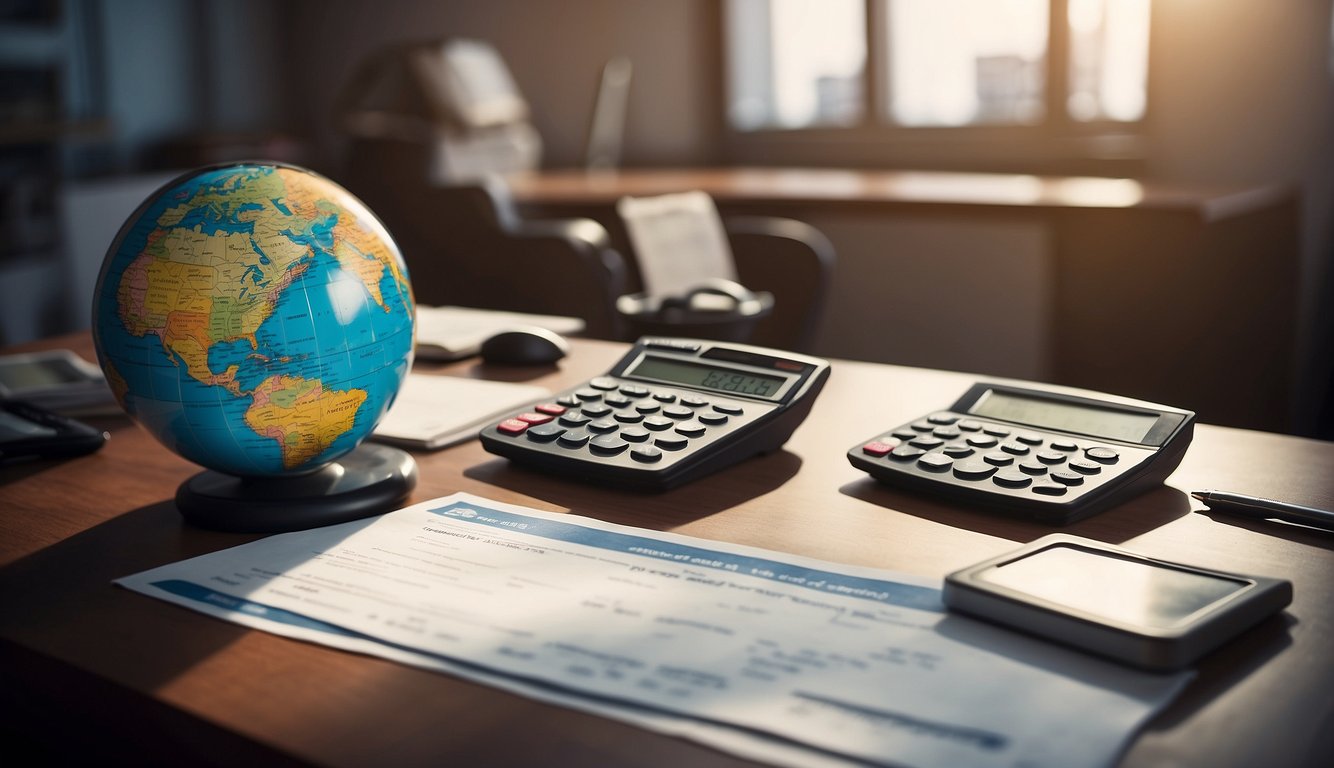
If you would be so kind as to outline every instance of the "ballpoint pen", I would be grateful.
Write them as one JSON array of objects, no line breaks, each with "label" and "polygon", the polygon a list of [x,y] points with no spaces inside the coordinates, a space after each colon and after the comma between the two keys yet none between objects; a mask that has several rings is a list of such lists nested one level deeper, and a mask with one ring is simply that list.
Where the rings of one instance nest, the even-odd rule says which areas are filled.
[{"label": "ballpoint pen", "polygon": [[1260,519],[1275,519],[1334,531],[1334,511],[1325,510],[1291,503],[1227,492],[1206,490],[1190,492],[1192,497],[1203,502],[1213,511]]}]

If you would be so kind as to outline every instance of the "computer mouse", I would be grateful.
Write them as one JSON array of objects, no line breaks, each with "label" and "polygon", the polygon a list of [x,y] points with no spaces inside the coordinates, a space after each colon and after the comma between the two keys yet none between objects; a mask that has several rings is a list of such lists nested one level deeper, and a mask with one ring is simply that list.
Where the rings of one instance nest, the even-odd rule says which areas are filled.
[{"label": "computer mouse", "polygon": [[559,335],[547,329],[535,326],[525,326],[500,331],[486,339],[480,346],[480,354],[484,362],[511,365],[544,365],[553,363],[566,356],[569,350],[568,342]]}]

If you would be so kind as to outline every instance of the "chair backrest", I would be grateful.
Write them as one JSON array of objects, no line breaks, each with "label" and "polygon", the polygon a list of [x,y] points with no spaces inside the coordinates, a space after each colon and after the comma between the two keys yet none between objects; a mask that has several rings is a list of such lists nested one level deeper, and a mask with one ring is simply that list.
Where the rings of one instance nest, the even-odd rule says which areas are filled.
[{"label": "chair backrest", "polygon": [[527,220],[517,212],[504,184],[493,176],[465,184],[439,185],[429,178],[430,147],[409,140],[359,138],[350,145],[349,170],[343,182],[381,218],[403,252],[418,302],[429,305],[454,305],[576,317],[585,320],[587,336],[620,339],[623,326],[614,308],[615,298],[626,291],[626,270],[622,255],[612,247],[606,230],[592,219]]},{"label": "chair backrest", "polygon": [[773,312],[758,323],[749,343],[801,352],[813,352],[825,313],[835,262],[835,250],[827,237],[815,227],[798,220],[765,216],[725,217],[724,224],[731,245],[740,283],[754,291],[767,291],[775,296]]}]

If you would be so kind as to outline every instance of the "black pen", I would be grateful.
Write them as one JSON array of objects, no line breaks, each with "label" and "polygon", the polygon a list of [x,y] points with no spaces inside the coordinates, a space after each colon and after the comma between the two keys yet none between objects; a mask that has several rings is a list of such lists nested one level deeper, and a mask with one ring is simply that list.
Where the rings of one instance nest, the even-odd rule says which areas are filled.
[{"label": "black pen", "polygon": [[1203,502],[1213,511],[1260,519],[1276,519],[1334,531],[1334,512],[1295,504],[1234,493],[1207,490],[1190,492],[1192,497]]}]

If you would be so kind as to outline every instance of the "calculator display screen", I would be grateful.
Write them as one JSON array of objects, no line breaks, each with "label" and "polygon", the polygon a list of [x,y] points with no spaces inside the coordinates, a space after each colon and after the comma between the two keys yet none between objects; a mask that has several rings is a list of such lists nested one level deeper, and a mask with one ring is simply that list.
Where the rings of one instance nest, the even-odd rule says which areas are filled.
[{"label": "calculator display screen", "polygon": [[1064,546],[1053,546],[977,574],[977,579],[995,584],[1063,606],[1138,626],[1169,629],[1196,613],[1248,586],[1247,582],[1191,571],[1177,569],[1140,560]]},{"label": "calculator display screen", "polygon": [[1071,403],[994,390],[987,392],[970,410],[971,414],[1025,424],[1040,428],[1055,429],[1103,438],[1142,443],[1160,419],[1157,414],[1143,413]]},{"label": "calculator display screen", "polygon": [[776,400],[788,380],[784,377],[668,359],[654,356],[645,356],[626,374],[667,382]]}]

